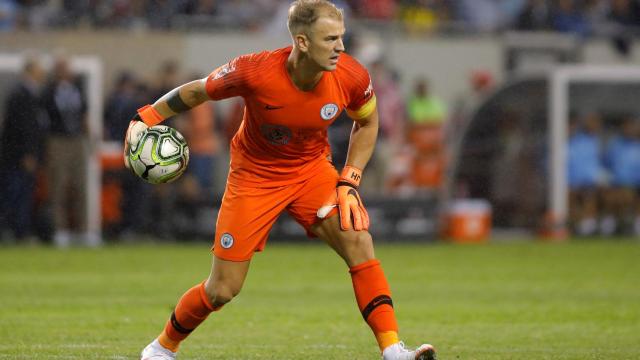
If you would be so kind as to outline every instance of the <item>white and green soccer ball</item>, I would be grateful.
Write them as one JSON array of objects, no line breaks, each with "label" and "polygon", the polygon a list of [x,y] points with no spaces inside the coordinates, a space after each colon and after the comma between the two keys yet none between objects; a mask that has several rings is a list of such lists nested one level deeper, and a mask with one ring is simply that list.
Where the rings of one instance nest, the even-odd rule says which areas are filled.
[{"label": "white and green soccer ball", "polygon": [[185,139],[176,129],[163,125],[156,125],[145,130],[137,143],[131,146],[127,155],[131,170],[138,176],[148,182],[154,184],[167,183],[175,180],[185,172],[189,161],[189,149]]}]

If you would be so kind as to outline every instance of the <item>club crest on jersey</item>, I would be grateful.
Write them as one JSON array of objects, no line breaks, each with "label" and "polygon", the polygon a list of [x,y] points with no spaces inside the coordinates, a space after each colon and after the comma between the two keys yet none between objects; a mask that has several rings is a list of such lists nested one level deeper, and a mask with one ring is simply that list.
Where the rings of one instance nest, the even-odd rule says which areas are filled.
[{"label": "club crest on jersey", "polygon": [[221,237],[220,242],[221,246],[226,249],[228,249],[232,247],[234,243],[234,239],[232,235],[228,233],[224,233]]},{"label": "club crest on jersey", "polygon": [[339,109],[337,105],[332,103],[330,103],[323,106],[320,113],[322,119],[326,120],[330,120],[336,116],[338,112],[338,108]]}]

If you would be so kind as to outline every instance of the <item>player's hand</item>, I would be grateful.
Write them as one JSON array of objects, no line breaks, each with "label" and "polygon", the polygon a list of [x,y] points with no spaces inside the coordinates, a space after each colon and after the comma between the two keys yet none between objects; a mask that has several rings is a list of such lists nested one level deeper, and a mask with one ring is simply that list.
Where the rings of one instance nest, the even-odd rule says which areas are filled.
[{"label": "player's hand", "polygon": [[124,145],[124,151],[123,155],[125,167],[130,168],[129,159],[129,151],[132,147],[136,147],[142,136],[148,127],[143,121],[138,120],[134,118],[130,123],[125,136]]},{"label": "player's hand", "polygon": [[336,191],[337,195],[337,202],[340,218],[341,229],[345,231],[352,229],[356,231],[368,230],[369,226],[369,217],[361,198],[357,190],[360,183],[361,175],[361,170],[350,166],[344,166],[341,176],[338,182]]},{"label": "player's hand", "polygon": [[164,117],[151,105],[145,105],[139,109],[130,123],[125,137],[124,146],[124,154],[123,152],[125,167],[130,168],[128,157],[128,154],[131,147],[135,147],[138,143],[144,132],[149,127],[158,124],[164,120]]}]

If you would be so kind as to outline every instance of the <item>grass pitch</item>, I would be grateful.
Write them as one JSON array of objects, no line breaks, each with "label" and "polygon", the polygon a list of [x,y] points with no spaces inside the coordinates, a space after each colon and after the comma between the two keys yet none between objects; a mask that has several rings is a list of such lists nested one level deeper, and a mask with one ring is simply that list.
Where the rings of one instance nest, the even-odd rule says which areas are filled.
[{"label": "grass pitch", "polygon": [[[412,346],[428,340],[438,348],[441,359],[640,359],[640,244],[629,241],[575,241],[566,244],[506,243],[477,246],[381,244],[376,248],[391,284],[403,341]],[[136,359],[141,349],[160,332],[179,295],[208,275],[210,260],[207,244],[183,246],[157,245],[109,247],[98,250],[76,249],[62,251],[46,248],[0,248],[0,359]],[[265,252],[255,256],[243,293],[223,310],[213,314],[182,346],[180,359],[380,359],[373,337],[357,311],[345,265],[326,246],[269,244]]]}]

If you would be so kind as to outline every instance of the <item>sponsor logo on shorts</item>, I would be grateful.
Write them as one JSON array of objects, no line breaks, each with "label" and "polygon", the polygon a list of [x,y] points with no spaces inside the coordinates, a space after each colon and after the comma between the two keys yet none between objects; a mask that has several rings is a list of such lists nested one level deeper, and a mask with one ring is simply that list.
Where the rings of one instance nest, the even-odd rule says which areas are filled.
[{"label": "sponsor logo on shorts", "polygon": [[220,243],[223,248],[228,249],[232,247],[234,243],[234,239],[232,235],[228,233],[223,233],[220,239]]},{"label": "sponsor logo on shorts", "polygon": [[320,113],[321,117],[325,120],[330,120],[336,116],[338,112],[338,108],[339,109],[337,105],[332,103],[330,103],[323,106]]},{"label": "sponsor logo on shorts", "polygon": [[260,129],[262,134],[271,144],[276,145],[285,145],[289,143],[292,137],[292,131],[288,127],[280,125],[266,124],[262,124]]}]

